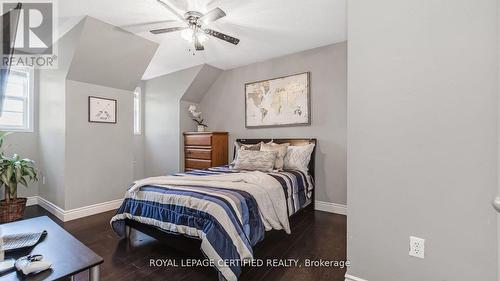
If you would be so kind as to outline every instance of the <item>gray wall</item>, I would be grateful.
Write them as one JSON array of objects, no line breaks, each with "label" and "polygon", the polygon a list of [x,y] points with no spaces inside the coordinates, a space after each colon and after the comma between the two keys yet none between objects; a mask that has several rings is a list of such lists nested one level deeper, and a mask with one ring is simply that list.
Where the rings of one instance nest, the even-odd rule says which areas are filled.
[{"label": "gray wall", "polygon": [[[134,178],[142,178],[144,173],[143,162],[143,136],[133,136],[133,91],[140,82],[141,77],[156,48],[157,44],[92,18],[87,17],[58,41],[59,59],[59,68],[55,70],[43,70],[40,75],[39,152],[39,166],[46,178],[46,183],[39,186],[39,195],[66,210],[122,198],[125,191]],[[90,95],[114,98],[118,103],[117,124],[97,124],[88,122],[88,99]],[[115,46],[121,46],[118,51]]]},{"label": "gray wall", "polygon": [[[355,0],[348,3],[349,64],[348,83],[348,257],[351,261],[350,274],[372,281],[473,280],[497,280],[497,239],[496,216],[490,203],[496,191],[497,89],[497,0],[423,1],[400,0],[363,1]],[[425,238],[425,260],[408,257],[409,235]]]},{"label": "gray wall", "polygon": [[[496,173],[497,177],[497,196],[500,196],[500,152],[500,45],[498,40],[497,43],[497,169]],[[500,212],[497,216],[497,275],[497,279],[500,279]],[[497,40],[500,39],[500,5],[497,5]]]},{"label": "gray wall", "polygon": [[65,83],[66,75],[68,71],[85,21],[81,20],[76,26],[57,41],[58,59],[58,67],[53,70],[40,70],[39,82],[39,98],[38,121],[39,125],[38,138],[38,146],[39,160],[37,166],[45,179],[45,183],[39,181],[39,196],[51,202],[64,209],[65,205],[65,185],[64,181],[65,167],[65,130],[66,124],[65,120],[66,116],[65,101],[66,97],[65,92]]},{"label": "gray wall", "polygon": [[45,183],[39,181],[39,196],[44,198],[62,208],[66,207],[64,198],[65,190],[64,180],[65,166],[65,119],[66,115],[65,106],[65,83],[63,78],[51,71],[40,71],[40,78],[39,121],[38,144],[39,160],[37,166],[45,179]]},{"label": "gray wall", "polygon": [[[133,92],[85,83],[67,80],[66,85],[66,175],[65,179],[66,193],[66,208],[71,209],[122,198],[133,179]],[[117,100],[117,124],[88,123],[88,95],[93,95]]]},{"label": "gray wall", "polygon": [[[337,44],[306,51],[258,63],[223,72],[218,79],[207,92],[200,103],[201,108],[210,129],[229,132],[231,144],[237,138],[259,138],[272,137],[276,138],[299,137],[309,137],[318,139],[318,146],[316,154],[316,200],[341,204],[346,204],[346,160],[347,86],[347,42]],[[311,72],[312,125],[303,127],[272,128],[266,129],[245,129],[244,83],[262,80],[307,71]],[[230,144],[229,155],[232,155],[232,148]]]},{"label": "gray wall", "polygon": [[[143,177],[143,137],[133,135],[133,91],[141,83],[140,79],[156,50],[158,44],[111,25],[90,17],[86,17],[66,78],[66,176],[65,180],[66,190],[66,208],[71,209],[121,198],[133,179]],[[117,99],[117,124],[97,124],[88,122],[88,99],[89,95]]]},{"label": "gray wall", "polygon": [[168,174],[178,172],[183,169],[181,162],[181,143],[180,139],[181,135],[181,114],[186,114],[181,111],[180,101],[183,95],[191,84],[203,66],[197,66],[191,68],[145,81],[145,115],[144,164],[145,176],[155,176]]}]

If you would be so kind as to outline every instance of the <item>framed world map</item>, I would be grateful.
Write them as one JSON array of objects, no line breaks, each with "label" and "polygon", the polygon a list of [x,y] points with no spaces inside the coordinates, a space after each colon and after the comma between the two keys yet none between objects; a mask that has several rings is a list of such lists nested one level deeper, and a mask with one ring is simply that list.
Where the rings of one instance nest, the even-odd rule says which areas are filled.
[{"label": "framed world map", "polygon": [[246,128],[260,128],[269,127],[292,126],[311,125],[310,96],[310,72],[303,73],[277,78],[249,83],[245,84],[245,123]]}]

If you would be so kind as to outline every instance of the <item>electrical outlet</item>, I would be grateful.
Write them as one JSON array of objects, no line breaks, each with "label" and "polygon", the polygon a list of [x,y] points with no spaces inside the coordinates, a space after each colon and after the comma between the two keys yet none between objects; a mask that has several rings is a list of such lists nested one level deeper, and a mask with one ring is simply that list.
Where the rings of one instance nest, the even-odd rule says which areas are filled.
[{"label": "electrical outlet", "polygon": [[46,184],[46,177],[44,176],[42,176],[42,184]]},{"label": "electrical outlet", "polygon": [[425,251],[425,239],[420,238],[416,237],[410,236],[410,240],[409,255],[415,257],[424,259]]}]

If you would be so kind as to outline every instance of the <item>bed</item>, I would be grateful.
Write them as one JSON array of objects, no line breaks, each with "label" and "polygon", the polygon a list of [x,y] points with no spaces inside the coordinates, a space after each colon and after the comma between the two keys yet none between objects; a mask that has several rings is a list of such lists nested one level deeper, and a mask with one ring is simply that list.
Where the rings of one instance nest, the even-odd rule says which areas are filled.
[{"label": "bed", "polygon": [[[314,208],[314,173],[315,151],[313,150],[308,166],[308,171],[291,170],[267,172],[255,171],[235,171],[226,166],[212,168],[204,170],[194,170],[169,176],[149,178],[137,181],[129,188],[124,201],[111,222],[112,229],[121,237],[127,237],[131,228],[155,237],[165,239],[180,235],[201,241],[200,248],[204,255],[218,271],[220,280],[237,281],[243,267],[254,259],[252,248],[263,239],[266,231],[275,230],[290,232],[290,218],[306,208]],[[289,143],[294,146],[316,144],[316,139],[272,139],[273,143]],[[254,144],[271,141],[271,139],[236,139],[240,144]]]}]

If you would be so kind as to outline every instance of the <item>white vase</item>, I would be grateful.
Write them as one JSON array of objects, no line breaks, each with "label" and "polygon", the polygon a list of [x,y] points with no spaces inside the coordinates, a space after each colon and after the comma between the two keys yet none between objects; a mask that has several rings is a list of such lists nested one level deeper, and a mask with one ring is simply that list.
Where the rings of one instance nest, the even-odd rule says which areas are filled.
[{"label": "white vase", "polygon": [[197,131],[200,132],[205,132],[205,126],[199,125],[197,127]]}]

